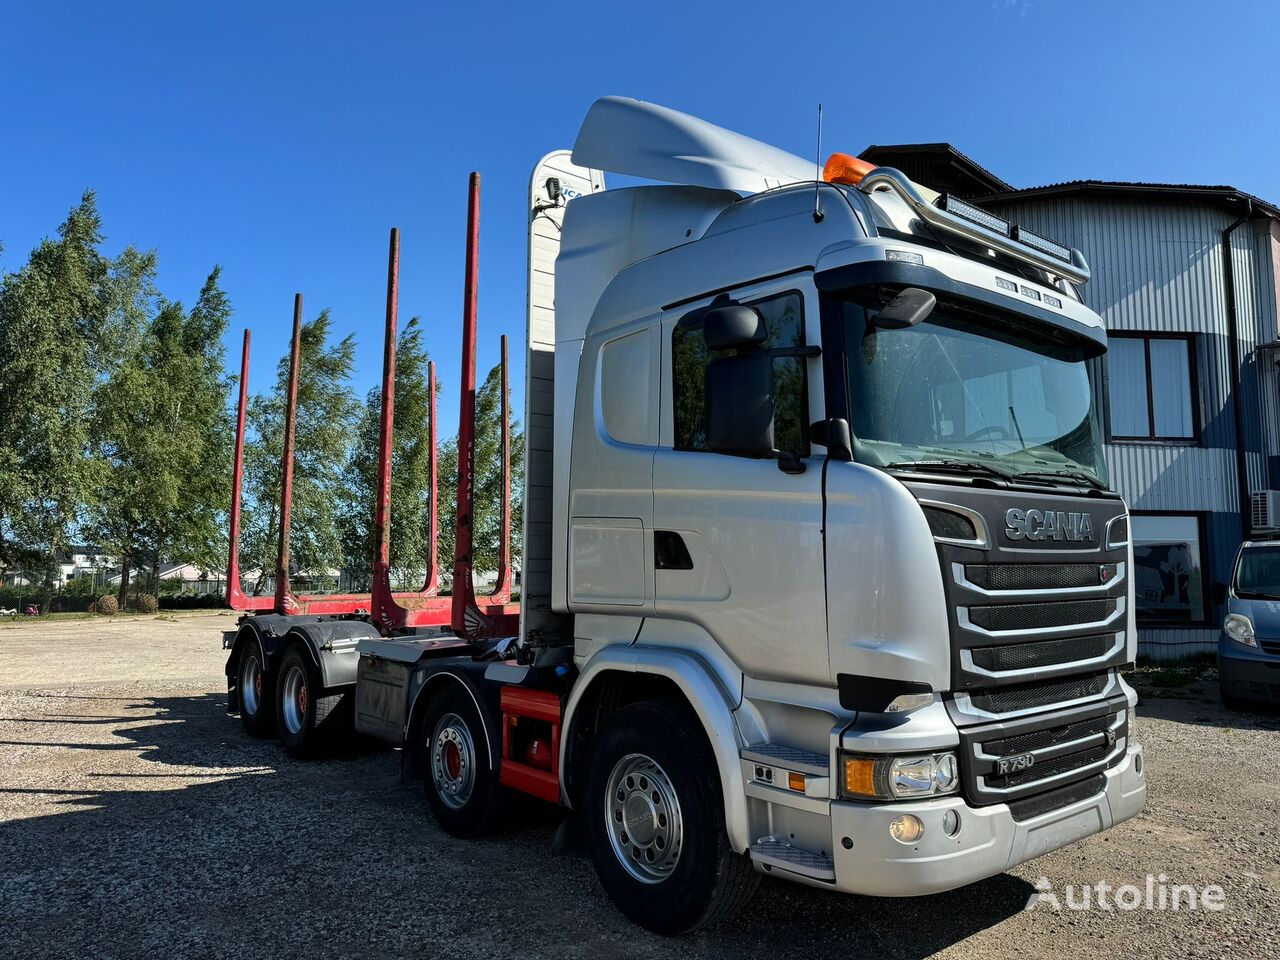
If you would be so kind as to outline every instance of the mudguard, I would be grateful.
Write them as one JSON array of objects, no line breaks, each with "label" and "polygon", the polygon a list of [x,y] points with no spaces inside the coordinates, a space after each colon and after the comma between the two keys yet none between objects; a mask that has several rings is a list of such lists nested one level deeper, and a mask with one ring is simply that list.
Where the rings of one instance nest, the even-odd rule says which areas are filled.
[{"label": "mudguard", "polygon": [[241,618],[233,639],[229,645],[230,652],[224,668],[228,686],[228,712],[235,713],[240,709],[237,682],[240,658],[245,644],[254,643],[259,647],[263,669],[264,678],[272,676],[281,650],[284,636],[294,625],[320,622],[321,616],[305,617],[276,614],[263,614]]},{"label": "mudguard", "polygon": [[318,620],[314,622],[292,624],[279,642],[282,647],[294,642],[302,642],[319,670],[323,688],[330,690],[353,686],[356,681],[359,658],[357,647],[360,640],[380,637],[379,631],[368,622],[357,620]]},{"label": "mudguard", "polygon": [[702,658],[690,652],[668,648],[635,645],[605,647],[592,656],[583,667],[570,695],[565,711],[559,761],[562,774],[562,804],[572,806],[563,788],[569,746],[573,741],[577,708],[597,677],[611,671],[652,674],[672,680],[682,692],[699,719],[716,758],[725,806],[725,821],[730,844],[736,852],[745,852],[751,843],[740,753],[742,743],[733,717],[734,701]]}]

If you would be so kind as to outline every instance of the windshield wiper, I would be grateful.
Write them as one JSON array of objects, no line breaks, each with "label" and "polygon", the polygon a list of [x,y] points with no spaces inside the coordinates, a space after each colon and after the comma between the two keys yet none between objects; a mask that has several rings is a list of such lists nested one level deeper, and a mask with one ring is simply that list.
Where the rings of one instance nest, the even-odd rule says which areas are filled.
[{"label": "windshield wiper", "polygon": [[1264,592],[1242,591],[1237,588],[1235,596],[1240,599],[1254,599],[1274,601],[1280,601],[1280,595],[1266,593]]},{"label": "windshield wiper", "polygon": [[956,459],[938,459],[934,460],[904,461],[894,462],[885,465],[885,469],[894,469],[921,472],[945,472],[993,477],[1005,480],[1013,479],[1013,475],[1009,473],[981,462]]},{"label": "windshield wiper", "polygon": [[1103,491],[1107,487],[1095,478],[1081,471],[1065,470],[1045,470],[1043,471],[1028,471],[1020,472],[1014,476],[1014,479],[1027,478],[1063,480],[1073,480]]}]

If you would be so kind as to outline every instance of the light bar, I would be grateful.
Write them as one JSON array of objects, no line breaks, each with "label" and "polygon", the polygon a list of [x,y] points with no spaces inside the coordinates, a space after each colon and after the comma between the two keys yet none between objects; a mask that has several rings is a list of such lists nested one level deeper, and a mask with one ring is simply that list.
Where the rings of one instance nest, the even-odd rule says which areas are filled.
[{"label": "light bar", "polygon": [[963,236],[990,249],[1074,283],[1083,284],[1090,280],[1090,271],[1085,259],[1078,251],[1059,246],[1051,253],[1046,249],[1013,239],[1014,229],[1009,222],[965,202],[946,195],[939,196],[932,191],[925,191],[901,172],[887,167],[877,167],[864,175],[857,189],[870,196],[886,190],[895,193],[929,226]]},{"label": "light bar", "polygon": [[940,205],[943,210],[982,226],[1006,237],[1013,237],[1013,227],[1009,222],[975,206],[967,203],[949,194],[944,194],[941,199]]},{"label": "light bar", "polygon": [[1072,253],[1070,248],[1056,242],[1040,236],[1023,228],[1014,226],[1013,238],[1017,241],[1063,261],[1067,263],[1072,263]]}]

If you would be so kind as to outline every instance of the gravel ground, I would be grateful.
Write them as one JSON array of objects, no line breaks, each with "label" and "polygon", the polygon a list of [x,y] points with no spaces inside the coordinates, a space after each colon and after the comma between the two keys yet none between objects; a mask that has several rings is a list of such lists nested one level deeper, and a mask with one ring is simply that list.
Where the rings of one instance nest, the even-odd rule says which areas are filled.
[{"label": "gravel ground", "polygon": [[[251,740],[226,713],[220,633],[234,622],[227,616],[0,626],[0,956],[26,957],[687,957],[773,957],[797,953],[845,958],[1210,957],[1280,956],[1280,790],[1270,776],[1280,723],[1277,718],[1224,712],[1205,683],[1152,692],[1139,707],[1138,733],[1146,748],[1150,798],[1144,815],[1109,832],[960,891],[912,901],[841,896],[766,879],[748,910],[732,923],[679,941],[656,938],[622,920],[605,898],[585,857],[552,853],[557,811],[526,807],[501,836],[476,843],[451,839],[435,826],[417,790],[398,786],[396,754],[387,751],[304,765],[289,760],[275,743]],[[1225,910],[1188,912],[1023,910],[1041,876],[1063,897],[1069,883],[1143,884],[1148,873],[1193,885],[1219,884],[1225,889]]]}]

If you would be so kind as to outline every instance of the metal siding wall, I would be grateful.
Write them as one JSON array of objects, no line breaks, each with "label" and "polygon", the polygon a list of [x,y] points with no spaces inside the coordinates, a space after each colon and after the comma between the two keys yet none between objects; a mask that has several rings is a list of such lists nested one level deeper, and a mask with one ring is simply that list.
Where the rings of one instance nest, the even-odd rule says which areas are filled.
[{"label": "metal siding wall", "polygon": [[[1105,449],[1113,483],[1134,510],[1171,510],[1207,513],[1204,588],[1226,578],[1240,539],[1231,398],[1230,356],[1224,307],[1221,232],[1235,217],[1209,205],[1120,198],[1106,201],[1085,197],[1063,197],[988,205],[996,212],[1039,233],[1081,249],[1092,267],[1093,279],[1082,291],[1086,302],[1102,316],[1109,330],[1194,333],[1202,443],[1196,446],[1110,442]],[[1270,361],[1254,362],[1255,345],[1276,339],[1276,291],[1271,269],[1271,238],[1246,225],[1233,234],[1232,243],[1244,387],[1245,432],[1250,490],[1268,487],[1268,456],[1280,452],[1280,427],[1276,414],[1277,371]],[[1217,628],[1141,628],[1139,652],[1158,659],[1214,650]]]}]

